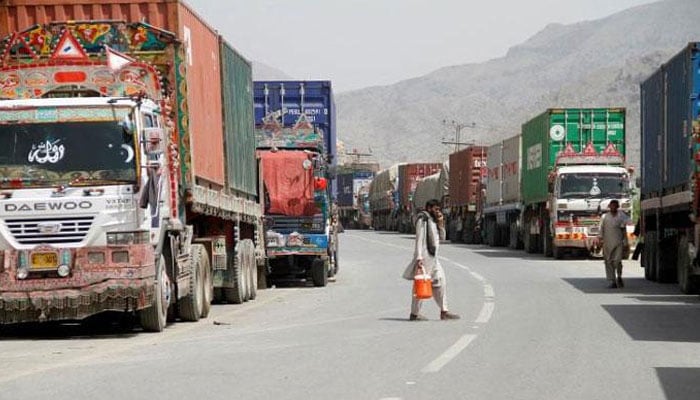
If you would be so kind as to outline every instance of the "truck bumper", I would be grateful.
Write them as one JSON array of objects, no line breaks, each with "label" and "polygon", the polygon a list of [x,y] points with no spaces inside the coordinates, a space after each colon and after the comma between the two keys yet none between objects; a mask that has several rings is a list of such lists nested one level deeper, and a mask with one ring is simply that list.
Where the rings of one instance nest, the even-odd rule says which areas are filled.
[{"label": "truck bumper", "polygon": [[[19,280],[17,275],[19,252],[14,250],[4,252],[5,261],[0,270],[0,323],[6,324],[13,323],[71,320],[79,320],[106,311],[127,311],[147,308],[154,302],[155,260],[153,247],[147,244],[143,245],[96,247],[71,249],[71,272],[69,276],[62,278],[49,271],[30,272],[29,278]],[[128,262],[118,263],[113,262],[112,254],[120,251],[129,253]],[[100,253],[105,253],[101,263],[91,263],[87,253]]]},{"label": "truck bumper", "polygon": [[77,289],[71,289],[36,291],[3,292],[0,299],[0,323],[7,324],[15,323],[72,320],[79,320],[106,311],[122,311],[143,309],[153,304],[154,294],[154,277],[138,280],[111,280]]}]

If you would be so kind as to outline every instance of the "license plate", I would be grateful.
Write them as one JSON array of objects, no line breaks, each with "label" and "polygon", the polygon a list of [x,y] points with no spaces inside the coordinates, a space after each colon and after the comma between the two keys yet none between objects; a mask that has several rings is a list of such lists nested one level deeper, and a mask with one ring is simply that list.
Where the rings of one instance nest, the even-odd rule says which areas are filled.
[{"label": "license plate", "polygon": [[56,268],[58,265],[58,254],[54,252],[39,252],[31,254],[31,268],[36,269],[43,269]]}]

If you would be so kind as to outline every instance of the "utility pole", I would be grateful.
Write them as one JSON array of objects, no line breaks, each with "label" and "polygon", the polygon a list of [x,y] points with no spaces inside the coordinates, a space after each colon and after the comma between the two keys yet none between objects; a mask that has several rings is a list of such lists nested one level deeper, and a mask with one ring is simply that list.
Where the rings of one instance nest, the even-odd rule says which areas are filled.
[{"label": "utility pole", "polygon": [[443,125],[453,127],[455,130],[455,141],[442,141],[443,144],[455,144],[455,151],[460,151],[460,145],[470,145],[474,142],[461,142],[461,133],[462,129],[467,128],[475,128],[477,123],[473,122],[468,124],[460,122],[453,120],[449,120],[443,119]]}]

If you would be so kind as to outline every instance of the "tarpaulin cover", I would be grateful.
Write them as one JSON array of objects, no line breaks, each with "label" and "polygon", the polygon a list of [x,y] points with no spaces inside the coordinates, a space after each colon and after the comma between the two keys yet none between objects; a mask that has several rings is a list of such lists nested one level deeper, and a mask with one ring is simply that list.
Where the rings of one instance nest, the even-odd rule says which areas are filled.
[{"label": "tarpaulin cover", "polygon": [[266,214],[279,214],[289,216],[312,216],[320,212],[314,201],[314,190],[313,169],[303,169],[303,162],[310,159],[310,155],[303,151],[266,151],[261,153],[263,172],[263,178],[265,186],[267,202],[266,207]]}]

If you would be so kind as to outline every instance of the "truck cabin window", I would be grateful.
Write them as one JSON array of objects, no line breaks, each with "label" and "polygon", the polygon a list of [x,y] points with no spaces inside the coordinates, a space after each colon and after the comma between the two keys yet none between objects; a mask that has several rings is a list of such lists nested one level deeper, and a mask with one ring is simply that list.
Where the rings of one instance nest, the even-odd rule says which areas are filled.
[{"label": "truck cabin window", "polygon": [[629,189],[629,184],[627,176],[616,174],[563,174],[560,179],[559,196],[562,198],[588,198],[592,197],[597,198],[616,198],[628,195]]},{"label": "truck cabin window", "polygon": [[22,179],[25,186],[46,186],[99,180],[103,184],[114,184],[128,182],[136,182],[136,161],[133,135],[126,134],[121,126],[112,121],[65,122],[0,124],[0,173],[3,177],[11,179]]}]

